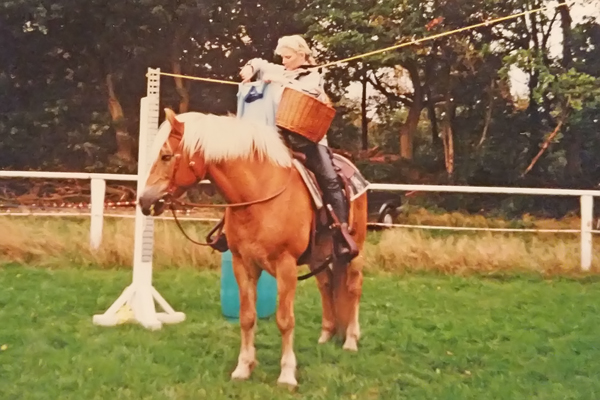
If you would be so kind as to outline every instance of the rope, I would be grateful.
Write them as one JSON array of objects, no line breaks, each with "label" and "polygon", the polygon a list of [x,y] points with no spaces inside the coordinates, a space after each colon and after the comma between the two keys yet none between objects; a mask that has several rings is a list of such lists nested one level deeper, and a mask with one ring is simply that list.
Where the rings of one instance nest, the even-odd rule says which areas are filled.
[{"label": "rope", "polygon": [[[520,228],[495,228],[475,227],[441,226],[423,225],[401,224],[391,224],[368,222],[368,226],[387,228],[400,228],[411,229],[434,230],[463,231],[497,232],[516,233],[550,233],[579,234],[583,232],[579,229],[542,229]],[[76,213],[63,213],[57,212],[53,213],[47,212],[1,212],[0,217],[91,217],[92,214],[88,212]],[[219,222],[220,218],[196,217],[177,217],[178,220],[183,221],[206,222]],[[136,214],[124,214],[104,213],[103,217],[117,218],[134,219]],[[174,220],[174,218],[164,215],[155,217],[151,217],[155,220]],[[583,231],[584,233],[600,234],[600,230],[593,229]]]},{"label": "rope", "polygon": [[[428,36],[420,39],[417,39],[380,49],[324,64],[317,66],[311,67],[311,69],[325,68],[354,60],[359,59],[408,46],[413,45],[451,35],[461,32],[517,18],[552,8],[557,9],[562,6],[567,6],[567,2],[563,2],[554,7],[550,6],[543,7],[489,20],[479,23]],[[190,76],[186,75],[160,72],[160,75],[183,78],[186,79],[233,85],[239,85],[239,82]]]},{"label": "rope", "polygon": [[160,76],[161,75],[184,78],[186,79],[204,81],[216,83],[228,84],[235,85],[239,85],[239,82],[238,82],[223,80],[208,78],[197,77],[170,73],[160,72]]}]

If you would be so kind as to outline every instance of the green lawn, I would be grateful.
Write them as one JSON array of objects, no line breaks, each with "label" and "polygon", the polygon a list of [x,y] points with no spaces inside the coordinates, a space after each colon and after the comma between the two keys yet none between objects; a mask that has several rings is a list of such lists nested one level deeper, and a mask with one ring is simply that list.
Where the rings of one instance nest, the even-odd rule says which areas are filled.
[{"label": "green lawn", "polygon": [[294,394],[275,385],[279,370],[280,340],[275,320],[260,320],[256,339],[258,364],[249,382],[231,382],[228,376],[235,366],[239,345],[239,328],[220,316],[218,274],[181,269],[156,272],[155,286],[176,309],[187,313],[187,321],[152,332],[135,325],[106,328],[92,325],[92,314],[104,312],[131,280],[128,270],[37,269],[15,266],[0,267],[0,346],[0,389],[0,400],[105,399],[379,399],[589,399],[600,398],[600,282],[594,279],[583,281],[561,279],[513,278],[500,280],[432,275],[368,276],[365,280],[361,314],[363,336],[358,354],[342,352],[340,342],[317,347],[320,318],[319,296],[313,280],[300,283],[296,305],[296,346],[299,387]]}]

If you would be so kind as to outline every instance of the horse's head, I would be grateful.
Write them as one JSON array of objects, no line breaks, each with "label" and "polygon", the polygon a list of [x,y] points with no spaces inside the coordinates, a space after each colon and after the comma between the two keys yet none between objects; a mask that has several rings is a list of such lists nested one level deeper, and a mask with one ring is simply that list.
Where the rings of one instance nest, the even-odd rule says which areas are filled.
[{"label": "horse's head", "polygon": [[[183,145],[185,123],[178,120],[174,112],[165,108],[166,120],[164,129],[169,129],[168,135],[162,144],[159,152],[150,169],[143,192],[139,199],[139,203],[143,214],[156,216],[161,214],[164,210],[166,201],[180,197],[186,190],[204,177],[206,173],[205,161],[198,151],[191,155]],[[161,136],[156,140],[163,140]]]}]

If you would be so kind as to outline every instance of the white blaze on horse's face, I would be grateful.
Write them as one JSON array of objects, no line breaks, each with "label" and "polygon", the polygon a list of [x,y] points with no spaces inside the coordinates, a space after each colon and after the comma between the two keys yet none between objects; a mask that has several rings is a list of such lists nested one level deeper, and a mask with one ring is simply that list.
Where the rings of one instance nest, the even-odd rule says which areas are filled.
[{"label": "white blaze on horse's face", "polygon": [[164,209],[164,198],[167,194],[168,189],[173,175],[175,163],[175,157],[167,141],[161,149],[156,159],[152,165],[149,172],[142,195],[139,200],[142,211],[145,215],[160,215]]},{"label": "white blaze on horse's face", "polygon": [[[177,128],[172,125],[170,121],[166,121],[160,128],[156,138],[157,145],[162,144],[147,175],[145,186],[139,201],[142,213],[146,215],[160,215],[164,209],[164,198],[168,193],[170,184],[173,178],[176,158],[175,151],[173,148],[172,131]],[[154,153],[156,155],[156,147]]]}]

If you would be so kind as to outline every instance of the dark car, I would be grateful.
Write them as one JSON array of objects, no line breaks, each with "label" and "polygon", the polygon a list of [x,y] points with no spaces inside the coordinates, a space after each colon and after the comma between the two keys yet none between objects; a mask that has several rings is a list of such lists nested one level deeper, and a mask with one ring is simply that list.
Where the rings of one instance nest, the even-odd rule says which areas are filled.
[{"label": "dark car", "polygon": [[[374,191],[370,190],[367,192],[368,206],[368,221],[371,223],[377,223],[389,225],[394,223],[394,221],[401,211],[402,203],[402,194],[395,192]],[[381,226],[371,226],[370,228],[374,229],[381,228]]]}]

